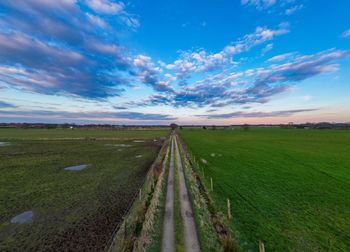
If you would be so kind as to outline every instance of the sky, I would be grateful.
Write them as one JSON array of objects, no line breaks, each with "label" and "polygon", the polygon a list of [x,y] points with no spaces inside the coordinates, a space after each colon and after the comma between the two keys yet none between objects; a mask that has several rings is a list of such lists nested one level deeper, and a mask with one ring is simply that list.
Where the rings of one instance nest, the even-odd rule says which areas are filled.
[{"label": "sky", "polygon": [[75,123],[79,124],[96,123],[151,125],[176,123],[184,125],[201,124],[214,125],[247,124],[265,124],[319,122],[350,122],[350,1],[308,0],[180,0],[176,1],[162,0],[147,1],[137,0],[125,1],[103,0],[0,0],[0,122]]}]

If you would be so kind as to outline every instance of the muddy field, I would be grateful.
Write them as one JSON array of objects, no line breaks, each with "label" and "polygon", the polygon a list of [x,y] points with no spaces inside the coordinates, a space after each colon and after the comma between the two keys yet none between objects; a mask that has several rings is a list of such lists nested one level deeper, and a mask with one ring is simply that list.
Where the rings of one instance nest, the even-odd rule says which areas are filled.
[{"label": "muddy field", "polygon": [[[65,137],[64,132],[54,133],[55,140],[35,140],[35,132],[31,131],[32,136],[31,140],[22,140],[15,138],[17,132],[11,131],[11,140],[5,132],[0,132],[0,142],[4,143],[0,147],[0,250],[12,250],[16,248],[24,250],[77,249],[87,251],[101,250],[105,247],[115,228],[119,223],[126,209],[141,185],[147,172],[162,144],[162,140],[169,132],[165,131],[137,131],[120,135],[113,131],[109,135],[104,132],[103,138],[116,138],[120,140],[94,140],[86,137],[87,131],[81,140],[61,140],[56,136]],[[49,136],[49,132],[38,131],[38,135]],[[91,130],[91,137],[101,134]],[[23,132],[19,130],[17,136],[24,136]],[[79,132],[74,132],[75,136],[79,137]]]}]

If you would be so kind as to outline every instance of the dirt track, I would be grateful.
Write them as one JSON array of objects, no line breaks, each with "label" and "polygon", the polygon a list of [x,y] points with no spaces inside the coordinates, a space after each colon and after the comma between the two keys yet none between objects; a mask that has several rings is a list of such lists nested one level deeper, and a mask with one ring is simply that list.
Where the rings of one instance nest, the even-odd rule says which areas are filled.
[{"label": "dirt track", "polygon": [[171,151],[169,171],[167,185],[167,191],[165,205],[165,209],[163,222],[163,226],[162,245],[161,251],[166,252],[171,252],[175,251],[175,244],[174,221],[174,140],[172,139]]},{"label": "dirt track", "polygon": [[[183,228],[182,232],[185,245],[185,251],[191,251],[196,252],[201,250],[200,244],[196,227],[192,205],[187,187],[182,165],[182,162],[177,142],[176,137],[173,137],[172,140],[171,155],[167,188],[167,192],[165,206],[165,211],[163,223],[162,252],[169,252],[175,251],[175,241],[174,218],[174,193],[180,193],[180,207],[182,223]],[[176,151],[177,161],[177,165],[179,180],[179,192],[174,192],[174,151]]]}]

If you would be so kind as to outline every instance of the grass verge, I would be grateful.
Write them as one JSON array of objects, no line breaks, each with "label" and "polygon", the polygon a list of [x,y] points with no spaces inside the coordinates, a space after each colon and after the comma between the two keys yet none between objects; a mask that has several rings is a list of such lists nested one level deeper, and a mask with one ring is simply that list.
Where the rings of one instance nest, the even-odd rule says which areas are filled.
[{"label": "grass verge", "polygon": [[169,144],[169,136],[163,146],[146,177],[145,182],[141,190],[141,195],[139,194],[135,195],[135,199],[128,213],[126,213],[123,224],[119,227],[117,227],[116,235],[114,237],[108,250],[111,251],[124,251],[143,250],[147,245],[151,243],[152,236],[150,234],[151,227],[153,226],[154,215],[157,204],[161,195],[161,188],[164,178],[164,169],[168,154]]},{"label": "grass verge", "polygon": [[201,176],[199,172],[199,167],[195,165],[195,158],[188,150],[185,144],[179,136],[177,136],[180,149],[180,154],[182,159],[186,180],[192,199],[196,222],[203,251],[241,251],[240,247],[231,235],[232,232],[226,224],[228,219],[220,212],[216,208],[213,201],[208,193],[209,191],[201,180]]}]

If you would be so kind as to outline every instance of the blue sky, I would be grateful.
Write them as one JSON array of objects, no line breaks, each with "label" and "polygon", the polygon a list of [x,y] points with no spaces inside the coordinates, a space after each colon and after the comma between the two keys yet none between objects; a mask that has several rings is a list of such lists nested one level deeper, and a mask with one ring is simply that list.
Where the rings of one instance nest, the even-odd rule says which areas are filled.
[{"label": "blue sky", "polygon": [[0,122],[104,123],[127,124],[168,124],[172,122],[183,124],[217,124],[315,122],[321,121],[350,122],[350,21],[349,17],[350,1],[340,0],[335,3],[325,0],[271,0],[169,1],[55,0],[0,0]]}]

